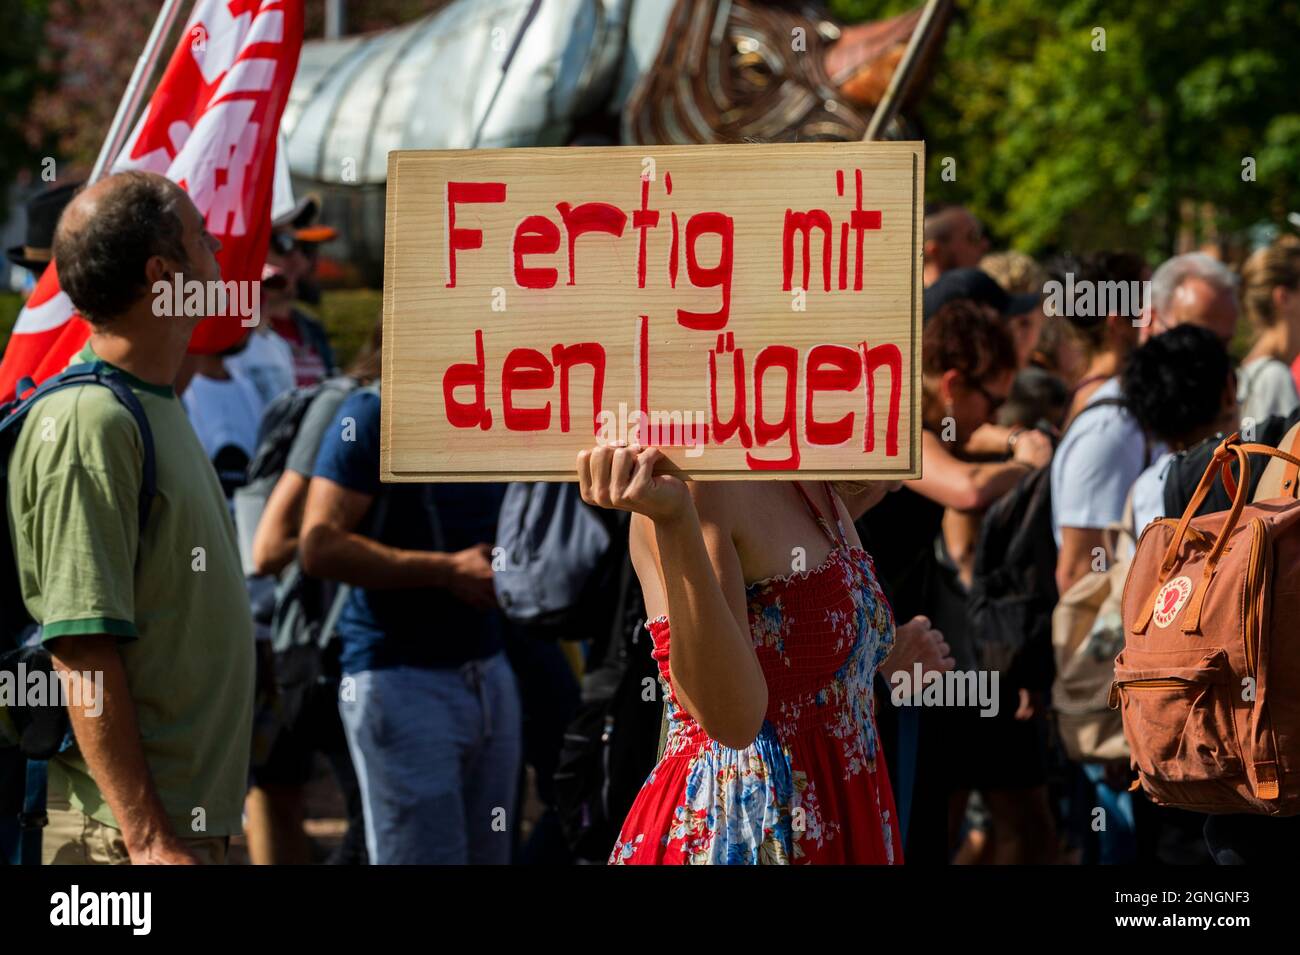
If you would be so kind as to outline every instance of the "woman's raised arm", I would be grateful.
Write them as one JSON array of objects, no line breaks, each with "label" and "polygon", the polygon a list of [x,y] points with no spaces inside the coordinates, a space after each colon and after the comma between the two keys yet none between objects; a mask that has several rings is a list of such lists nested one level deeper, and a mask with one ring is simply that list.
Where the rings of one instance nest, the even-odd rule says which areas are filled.
[{"label": "woman's raised arm", "polygon": [[655,465],[664,459],[658,449],[603,446],[579,452],[577,467],[582,497],[590,503],[633,511],[650,519],[654,532],[644,540],[660,572],[671,630],[670,671],[678,698],[709,736],[725,746],[740,748],[752,743],[760,730],[767,706],[767,687],[749,636],[742,567],[731,534],[731,521],[725,484],[688,484],[669,474],[654,474]]}]

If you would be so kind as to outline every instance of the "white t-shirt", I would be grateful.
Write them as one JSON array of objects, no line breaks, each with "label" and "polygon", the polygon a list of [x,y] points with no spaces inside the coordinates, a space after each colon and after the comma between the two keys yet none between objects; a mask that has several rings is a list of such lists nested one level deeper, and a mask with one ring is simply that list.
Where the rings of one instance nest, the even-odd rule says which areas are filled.
[{"label": "white t-shirt", "polygon": [[222,447],[231,446],[239,448],[251,459],[256,447],[258,429],[265,404],[252,384],[241,376],[232,374],[229,380],[221,380],[195,374],[183,394],[182,401],[206,454],[211,460]]},{"label": "white t-shirt", "polygon": [[1258,423],[1270,415],[1288,416],[1300,405],[1300,401],[1291,372],[1286,364],[1276,358],[1262,357],[1241,364],[1238,375],[1238,400],[1243,421],[1249,417]]},{"label": "white t-shirt", "polygon": [[1137,477],[1132,488],[1134,528],[1135,537],[1140,535],[1147,524],[1164,516],[1164,490],[1168,477],[1170,466],[1175,457],[1175,453],[1167,450]]},{"label": "white t-shirt", "polygon": [[293,354],[290,344],[266,325],[266,330],[256,329],[250,334],[247,346],[237,354],[228,357],[223,361],[230,374],[241,376],[254,387],[265,405],[294,387],[296,382]]},{"label": "white t-shirt", "polygon": [[[1147,451],[1143,433],[1127,409],[1119,405],[1091,408],[1098,401],[1120,399],[1120,381],[1116,376],[1100,386],[1067,429],[1051,463],[1052,509],[1053,531],[1056,543],[1061,546],[1061,527],[1100,529],[1121,520],[1127,495],[1138,475],[1144,470]],[[1151,456],[1164,452],[1161,444],[1150,449]]]}]

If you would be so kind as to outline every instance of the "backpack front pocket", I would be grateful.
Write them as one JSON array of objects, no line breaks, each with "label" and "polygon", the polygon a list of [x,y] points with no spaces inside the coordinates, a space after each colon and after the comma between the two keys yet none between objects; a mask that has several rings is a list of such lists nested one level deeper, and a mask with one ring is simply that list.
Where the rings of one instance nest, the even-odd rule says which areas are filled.
[{"label": "backpack front pocket", "polygon": [[1119,705],[1134,764],[1144,775],[1168,782],[1208,781],[1240,775],[1244,768],[1232,714],[1232,673],[1224,650],[1216,648],[1155,651],[1137,650],[1129,646],[1117,658],[1110,705]]}]

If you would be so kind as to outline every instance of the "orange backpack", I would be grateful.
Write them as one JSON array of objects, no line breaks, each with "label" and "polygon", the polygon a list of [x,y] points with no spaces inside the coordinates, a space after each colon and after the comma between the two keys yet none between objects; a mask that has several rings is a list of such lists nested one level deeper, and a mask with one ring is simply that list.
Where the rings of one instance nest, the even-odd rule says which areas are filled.
[{"label": "orange backpack", "polygon": [[[1163,519],[1149,524],[1140,537],[1121,598],[1125,645],[1117,658],[1109,705],[1119,707],[1139,784],[1155,803],[1202,812],[1290,815],[1300,812],[1300,561],[1300,502],[1288,497],[1246,504],[1250,483],[1249,452],[1285,459],[1292,484],[1300,459],[1265,445],[1241,444],[1236,433],[1220,444],[1181,520]],[[1193,517],[1213,484],[1217,470],[1233,503],[1229,511]],[[1233,478],[1230,463],[1239,461],[1240,484]]]}]

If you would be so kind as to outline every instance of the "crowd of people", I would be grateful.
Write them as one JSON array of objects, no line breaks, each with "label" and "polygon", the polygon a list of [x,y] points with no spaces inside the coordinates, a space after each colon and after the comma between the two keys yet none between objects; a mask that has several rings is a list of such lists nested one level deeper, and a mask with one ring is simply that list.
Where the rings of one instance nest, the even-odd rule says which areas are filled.
[{"label": "crowd of people", "polygon": [[[1007,863],[1252,861],[1286,847],[1284,819],[1222,820],[1156,806],[1134,790],[1127,756],[1072,760],[1058,732],[1051,618],[1054,602],[1116,561],[1116,527],[1133,537],[1189,500],[1196,452],[1233,430],[1276,444],[1300,416],[1300,242],[1282,237],[1233,268],[1202,252],[1177,255],[1155,268],[1132,252],[1096,251],[1038,262],[1019,252],[992,253],[977,218],[960,205],[925,211],[920,478],[910,482],[684,482],[655,470],[658,451],[615,443],[579,454],[573,493],[610,520],[601,611],[530,626],[510,615],[494,585],[505,484],[382,484],[379,479],[381,331],[340,371],[324,327],[301,306],[320,302],[314,271],[318,245],[333,236],[310,199],[276,222],[260,286],[262,322],[229,353],[186,356],[196,316],[158,317],[151,288],[175,275],[216,280],[215,243],[186,193],[162,177],[123,172],[68,196],[52,244],[62,286],[93,330],[79,361],[99,362],[128,383],[148,416],[151,452],[134,418],[107,389],[68,389],[43,398],[20,434],[8,467],[10,532],[24,600],[58,671],[103,673],[103,715],[71,708],[68,744],[49,763],[42,855],[46,863],[222,862],[241,831],[255,864],[322,861],[304,828],[307,789],[323,759],[347,809],[347,832],[328,860],[340,864],[750,862]],[[998,560],[995,526],[1017,532],[1038,499],[1044,516],[1027,587],[1038,611],[989,628],[978,610]],[[922,706],[896,688],[915,676],[980,670],[997,676],[980,700]],[[1058,310],[1044,291],[1050,286],[1150,288],[1149,302]],[[147,461],[157,478],[146,522],[135,521]],[[1233,359],[1243,313],[1251,328],[1246,352]]]}]

